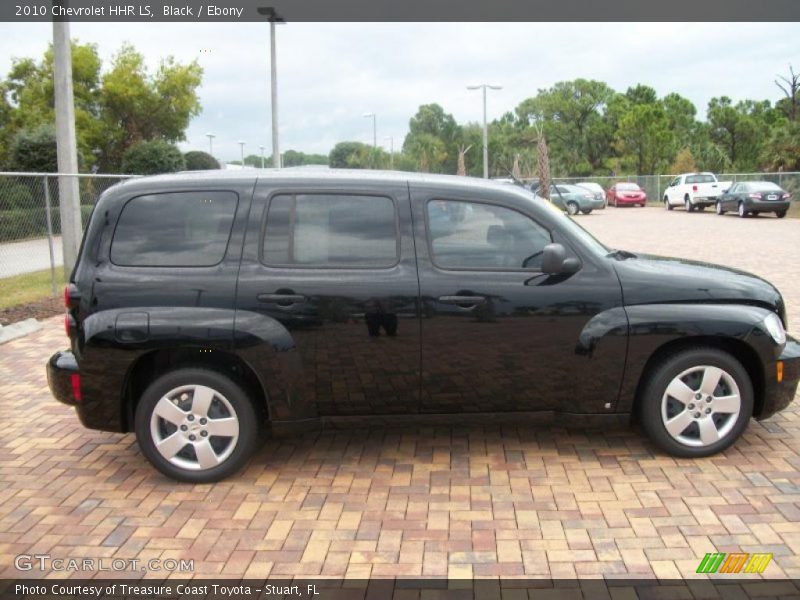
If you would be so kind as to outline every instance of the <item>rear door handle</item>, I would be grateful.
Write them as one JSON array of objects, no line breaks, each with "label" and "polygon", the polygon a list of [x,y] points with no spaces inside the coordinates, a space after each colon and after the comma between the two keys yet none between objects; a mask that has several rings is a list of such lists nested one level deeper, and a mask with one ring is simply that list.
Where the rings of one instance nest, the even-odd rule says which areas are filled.
[{"label": "rear door handle", "polygon": [[261,302],[272,303],[282,306],[290,306],[294,304],[304,302],[305,300],[305,296],[296,294],[268,294],[265,293],[257,295],[257,300]]},{"label": "rear door handle", "polygon": [[482,296],[440,296],[438,299],[439,303],[456,305],[463,308],[471,308],[475,306],[486,304],[486,298]]}]

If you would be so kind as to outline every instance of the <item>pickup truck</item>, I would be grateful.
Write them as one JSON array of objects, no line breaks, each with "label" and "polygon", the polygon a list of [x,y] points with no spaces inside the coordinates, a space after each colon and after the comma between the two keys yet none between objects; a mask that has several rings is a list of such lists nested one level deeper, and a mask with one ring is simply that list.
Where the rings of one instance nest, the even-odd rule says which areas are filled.
[{"label": "pickup truck", "polygon": [[689,173],[679,175],[672,180],[665,191],[663,199],[666,210],[672,210],[677,206],[683,205],[687,212],[692,212],[696,209],[703,211],[707,206],[715,205],[720,196],[730,187],[731,182],[720,182],[713,173],[704,172],[702,173]]}]

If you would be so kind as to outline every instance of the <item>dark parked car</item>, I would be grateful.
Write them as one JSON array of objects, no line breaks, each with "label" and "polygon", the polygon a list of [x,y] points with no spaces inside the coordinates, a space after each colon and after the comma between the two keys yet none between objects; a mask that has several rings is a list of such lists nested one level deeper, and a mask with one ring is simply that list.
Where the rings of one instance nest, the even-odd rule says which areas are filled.
[{"label": "dark parked car", "polygon": [[737,440],[752,416],[763,420],[791,403],[800,377],[800,344],[786,336],[785,302],[773,285],[751,274],[711,265],[608,249],[561,212],[522,188],[460,177],[392,173],[289,170],[182,174],[135,179],[112,187],[101,196],[89,221],[78,261],[65,292],[70,350],[56,353],[47,365],[49,383],[55,398],[74,407],[86,428],[135,433],[143,454],[162,472],[177,479],[199,482],[219,480],[241,467],[256,447],[262,427],[292,424],[300,429],[335,418],[391,417],[454,413],[512,413],[515,419],[540,410],[625,420],[634,414],[657,445],[678,456],[699,457],[719,452]]},{"label": "dark parked car", "polygon": [[774,212],[779,219],[785,217],[790,205],[791,195],[775,183],[764,181],[754,181],[752,182],[738,182],[733,184],[720,198],[716,203],[716,211],[718,215],[722,215],[729,211],[736,211],[739,216],[743,218],[751,214],[757,214],[767,212]]},{"label": "dark parked car", "polygon": [[[585,214],[589,214],[596,209],[604,209],[606,203],[602,196],[597,197],[592,191],[577,185],[559,183],[550,185],[550,196],[549,200],[556,206],[571,215],[575,215],[579,212]],[[531,189],[538,197],[538,184],[534,184]]]},{"label": "dark parked car", "polygon": [[607,192],[608,203],[616,207],[629,205],[645,207],[647,200],[646,192],[635,183],[627,182],[620,182],[612,186]]}]

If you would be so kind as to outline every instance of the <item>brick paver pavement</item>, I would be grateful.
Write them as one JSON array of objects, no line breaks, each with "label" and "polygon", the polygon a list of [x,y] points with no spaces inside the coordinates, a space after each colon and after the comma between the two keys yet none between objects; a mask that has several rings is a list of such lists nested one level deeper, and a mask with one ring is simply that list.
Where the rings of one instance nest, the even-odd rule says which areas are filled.
[{"label": "brick paver pavement", "polygon": [[[133,436],[84,430],[70,409],[50,399],[43,366],[51,352],[65,345],[60,318],[53,318],[39,332],[0,347],[0,405],[3,435],[0,439],[0,568],[4,577],[26,576],[13,568],[15,555],[45,553],[57,558],[192,558],[196,576],[435,576],[468,577],[507,575],[561,578],[622,574],[665,578],[691,576],[705,552],[771,552],[775,556],[764,576],[800,578],[800,416],[796,406],[762,423],[753,422],[740,442],[723,455],[701,460],[678,460],[656,452],[640,433],[624,428],[602,431],[545,426],[416,426],[311,432],[268,440],[241,474],[216,485],[179,485],[159,475],[140,455]],[[776,283],[787,298],[791,323],[800,324],[800,220],[746,219],[654,209],[610,209],[578,220],[612,246],[714,261],[755,271]],[[37,568],[26,575],[42,576]]]}]

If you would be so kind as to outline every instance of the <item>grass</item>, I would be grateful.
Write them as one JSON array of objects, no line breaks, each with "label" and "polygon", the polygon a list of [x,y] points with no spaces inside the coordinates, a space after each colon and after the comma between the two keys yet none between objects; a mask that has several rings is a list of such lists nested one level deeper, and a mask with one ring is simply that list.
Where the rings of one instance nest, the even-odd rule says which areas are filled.
[{"label": "grass", "polygon": [[790,207],[786,217],[790,218],[800,218],[800,201],[793,200],[790,204]]},{"label": "grass", "polygon": [[[51,296],[51,273],[50,269],[39,271],[0,279],[0,309],[7,308],[40,300]],[[57,286],[57,295],[62,290],[65,280],[63,268],[57,266],[56,270]]]}]

